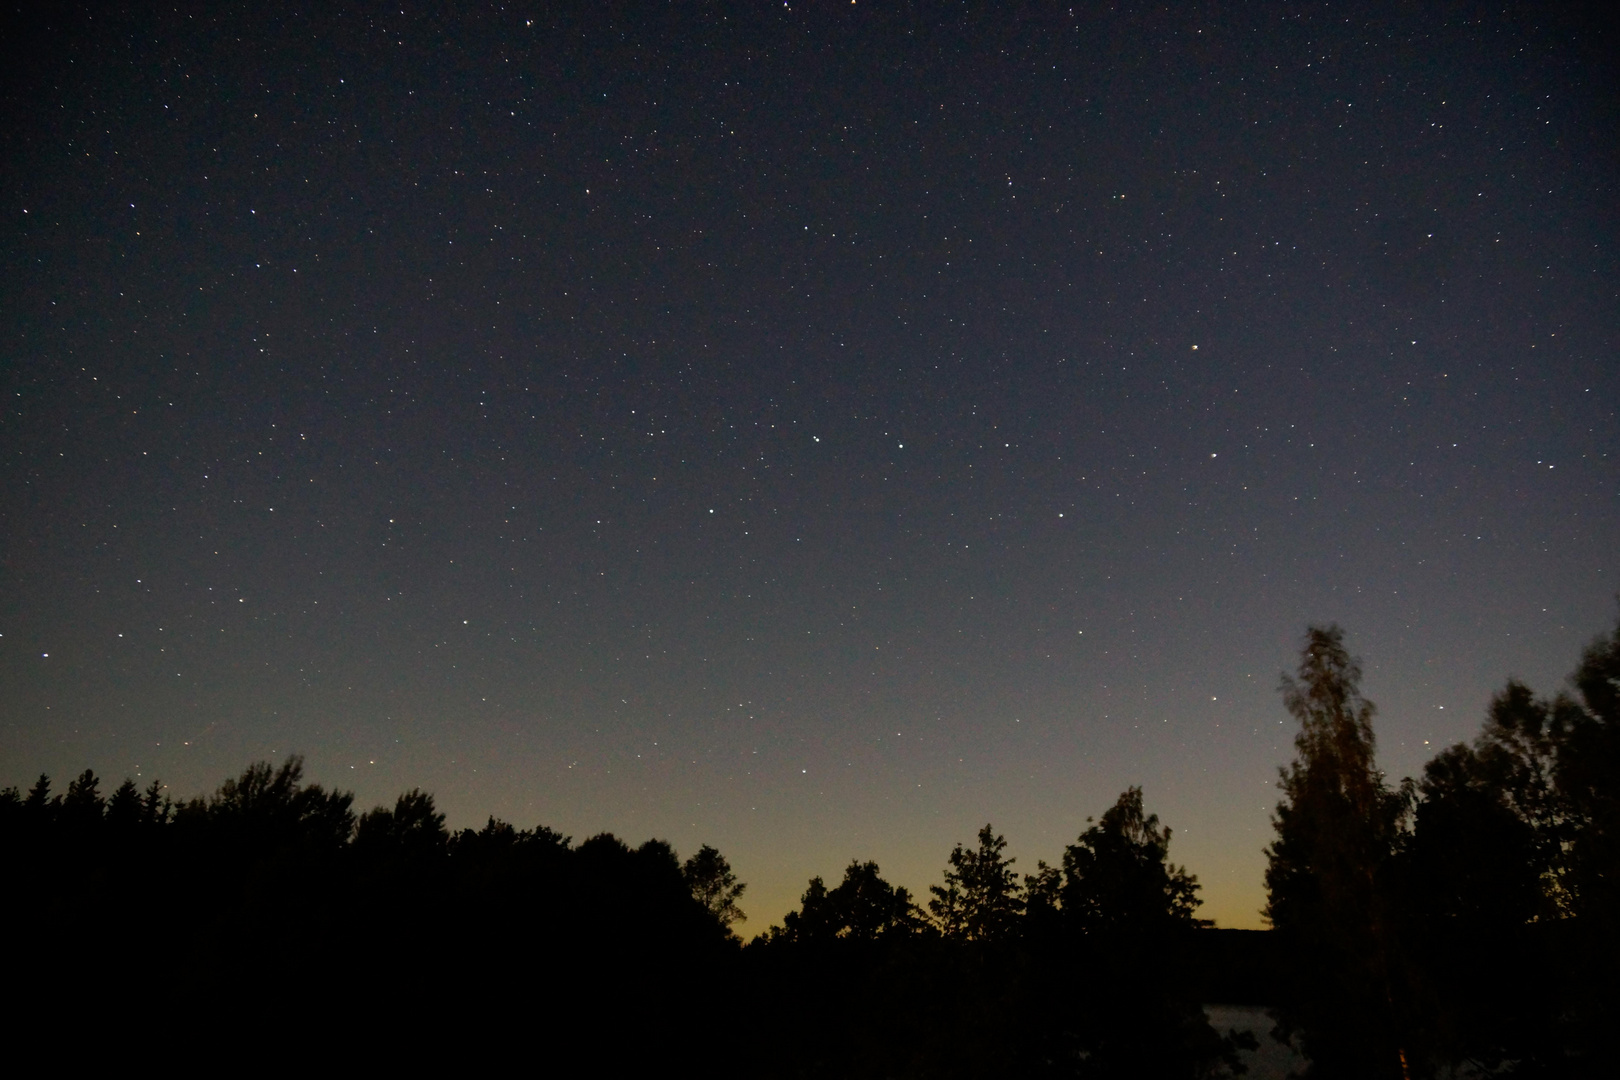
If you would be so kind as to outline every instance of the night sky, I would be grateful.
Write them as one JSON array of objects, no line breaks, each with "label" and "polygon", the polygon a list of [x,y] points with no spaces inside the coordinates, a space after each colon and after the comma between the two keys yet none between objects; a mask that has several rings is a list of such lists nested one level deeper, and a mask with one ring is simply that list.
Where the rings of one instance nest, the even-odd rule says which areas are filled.
[{"label": "night sky", "polygon": [[1129,784],[1142,784],[1221,926],[1258,926],[1275,782],[1296,730],[1276,691],[1309,623],[1339,622],[1365,666],[1385,770],[1396,779],[1479,727],[1488,698],[1511,674],[1554,691],[1592,636],[1613,626],[1620,572],[1617,40],[1607,21],[1549,5],[1387,4],[911,6],[859,4],[382,6],[182,4],[179,9],[13,8],[0,35],[0,786],[93,769],[195,795],[256,760],[306,754],[308,777],[377,804],[420,785],[461,828],[487,819],[719,847],[748,885],[746,935],[781,919],[810,878],[868,858],[916,893],[937,880],[951,846],[991,820],[1024,871],[1052,859]]}]

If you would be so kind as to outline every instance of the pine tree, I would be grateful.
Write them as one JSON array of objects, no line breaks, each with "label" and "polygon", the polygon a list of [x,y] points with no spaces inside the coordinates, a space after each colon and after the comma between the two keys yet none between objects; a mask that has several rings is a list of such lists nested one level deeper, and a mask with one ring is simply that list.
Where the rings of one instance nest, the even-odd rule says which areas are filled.
[{"label": "pine tree", "polygon": [[737,903],[747,887],[737,877],[722,854],[711,845],[703,845],[698,852],[687,860],[682,869],[683,875],[695,898],[724,926],[729,928],[732,923],[746,920],[746,916]]}]

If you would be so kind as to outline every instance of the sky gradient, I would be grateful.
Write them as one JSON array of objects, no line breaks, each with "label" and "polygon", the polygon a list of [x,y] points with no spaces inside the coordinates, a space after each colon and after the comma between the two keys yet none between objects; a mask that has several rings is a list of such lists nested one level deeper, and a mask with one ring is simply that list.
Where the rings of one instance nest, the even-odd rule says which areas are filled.
[{"label": "sky gradient", "polygon": [[1615,35],[1608,21],[1548,5],[1178,5],[1163,11],[861,4],[457,6],[455,15],[376,5],[303,16],[217,3],[141,14],[69,7],[10,17],[0,127],[0,786],[92,768],[197,794],[256,759],[306,754],[308,777],[376,803],[421,786],[460,828],[496,815],[523,826],[717,845],[748,884],[746,935],[779,921],[814,873],[833,878],[858,857],[919,894],[937,880],[951,846],[991,820],[1024,871],[1051,860],[1128,785],[1141,783],[1221,926],[1258,926],[1276,777],[1295,732],[1276,691],[1309,623],[1339,622],[1365,666],[1383,768],[1396,779],[1479,727],[1488,698],[1512,674],[1550,692],[1615,616],[1620,573]]}]

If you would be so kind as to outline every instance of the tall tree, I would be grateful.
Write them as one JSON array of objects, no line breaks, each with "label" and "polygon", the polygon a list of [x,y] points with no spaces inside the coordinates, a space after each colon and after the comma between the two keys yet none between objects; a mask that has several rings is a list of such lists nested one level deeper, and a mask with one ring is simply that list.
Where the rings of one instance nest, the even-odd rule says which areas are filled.
[{"label": "tall tree", "polygon": [[715,918],[721,925],[728,928],[735,922],[746,920],[746,916],[737,904],[747,885],[739,880],[722,854],[711,845],[703,845],[698,852],[686,860],[682,868],[683,875],[694,896]]},{"label": "tall tree", "polygon": [[1597,1076],[1605,1070],[1599,1063],[1612,1057],[1613,1032],[1620,1026],[1620,988],[1613,974],[1620,965],[1620,627],[1588,646],[1572,679],[1577,699],[1564,695],[1555,779],[1567,835],[1566,873],[1561,882],[1574,926],[1571,962],[1564,965],[1573,984],[1592,988],[1569,996],[1566,1038],[1582,1068]]},{"label": "tall tree", "polygon": [[[1447,1066],[1466,1061],[1488,1072],[1512,1066],[1516,1073],[1557,1074],[1605,1059],[1620,1009],[1611,973],[1620,963],[1620,936],[1615,927],[1620,854],[1615,848],[1620,800],[1620,638],[1620,629],[1589,644],[1570,681],[1573,691],[1544,698],[1514,679],[1493,699],[1484,728],[1473,744],[1447,747],[1425,766],[1413,832],[1400,857],[1402,948],[1411,983],[1414,1030],[1429,1065]],[[1533,992],[1502,994],[1501,987],[1535,988]]]},{"label": "tall tree", "polygon": [[54,797],[50,795],[51,781],[48,775],[42,773],[21,803],[27,821],[33,828],[38,829],[55,822],[62,800],[60,795]]},{"label": "tall tree", "polygon": [[1563,699],[1561,742],[1557,762],[1557,784],[1570,824],[1570,901],[1576,914],[1608,923],[1612,931],[1620,903],[1620,624],[1612,633],[1589,644],[1571,680],[1578,695],[1578,703]]},{"label": "tall tree", "polygon": [[92,770],[86,769],[70,783],[67,794],[63,801],[61,813],[63,822],[76,829],[91,829],[101,824],[105,811],[105,799],[101,796],[99,788],[100,782]]},{"label": "tall tree", "polygon": [[1397,859],[1397,927],[1408,992],[1408,1053],[1419,1072],[1471,1062],[1491,1074],[1514,1062],[1520,1072],[1538,1073],[1559,1056],[1553,1032],[1557,996],[1541,992],[1501,993],[1502,987],[1545,987],[1532,920],[1557,913],[1551,868],[1557,852],[1539,839],[1536,816],[1524,808],[1544,802],[1526,789],[1538,773],[1536,756],[1519,754],[1539,741],[1528,737],[1545,717],[1544,702],[1534,702],[1515,684],[1496,699],[1486,731],[1472,747],[1460,744],[1444,750],[1425,766],[1411,835]]},{"label": "tall tree", "polygon": [[1015,860],[1004,856],[1006,838],[995,834],[988,822],[978,833],[978,849],[967,849],[958,842],[949,857],[944,886],[931,886],[935,899],[928,904],[942,933],[971,940],[992,940],[1003,936],[1013,929],[1024,908],[1023,891],[1017,875],[1011,868]]},{"label": "tall tree", "polygon": [[144,816],[140,792],[132,779],[126,778],[108,799],[107,803],[106,820],[112,828],[127,829],[139,826]]},{"label": "tall tree", "polygon": [[1344,647],[1341,628],[1309,627],[1295,676],[1283,675],[1281,687],[1285,706],[1299,723],[1295,759],[1280,775],[1282,795],[1273,819],[1277,839],[1268,847],[1266,917],[1285,940],[1292,962],[1290,994],[1278,1010],[1280,1034],[1300,1033],[1315,1077],[1400,1077],[1407,1071],[1397,1009],[1387,873],[1404,823],[1405,799],[1389,788],[1375,765],[1374,706],[1360,693],[1361,668]]},{"label": "tall tree", "polygon": [[1186,870],[1167,861],[1171,830],[1161,825],[1157,815],[1145,814],[1141,787],[1130,787],[1101,818],[1065,851],[1061,909],[1072,925],[1088,933],[1121,933],[1167,925],[1198,926],[1193,914],[1199,904],[1197,879]]},{"label": "tall tree", "polygon": [[[1032,889],[1029,934],[1046,960],[1037,971],[1043,985],[1031,1005],[1047,1013],[1042,1025],[1047,1058],[1072,1063],[1071,1074],[1086,1076],[1223,1076],[1241,1068],[1238,1050],[1253,1043],[1236,1034],[1220,1035],[1210,1025],[1186,966],[1191,934],[1199,927],[1196,877],[1168,861],[1171,830],[1145,810],[1142,789],[1132,786],[1064,852],[1060,885],[1038,901]],[[1031,882],[1051,891],[1051,876],[1037,875]]]}]

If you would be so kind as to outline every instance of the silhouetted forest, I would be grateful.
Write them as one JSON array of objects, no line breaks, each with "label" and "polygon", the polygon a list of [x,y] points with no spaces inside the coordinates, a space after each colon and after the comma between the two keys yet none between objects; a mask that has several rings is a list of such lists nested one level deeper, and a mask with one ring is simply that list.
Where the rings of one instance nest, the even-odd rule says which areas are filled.
[{"label": "silhouetted forest", "polygon": [[484,1054],[548,1071],[715,1073],[766,1077],[1239,1076],[1250,1036],[1211,1028],[1203,1004],[1245,1002],[1271,1006],[1278,1032],[1309,1053],[1312,1077],[1593,1076],[1609,1061],[1616,1019],[1620,850],[1620,628],[1587,648],[1566,692],[1544,698],[1513,681],[1497,696],[1476,742],[1442,750],[1416,779],[1391,787],[1374,765],[1373,711],[1337,627],[1312,628],[1282,697],[1301,725],[1268,852],[1269,932],[1218,931],[1197,920],[1197,880],[1168,859],[1171,834],[1130,787],[1050,863],[1018,870],[992,825],[948,854],[941,881],[920,898],[884,880],[876,863],[852,861],[838,881],[809,880],[799,908],[745,945],[734,931],[745,889],[719,851],[707,846],[684,860],[663,840],[632,846],[607,833],[581,841],[496,820],[454,833],[421,790],[357,815],[351,795],[304,781],[300,759],[254,764],[211,794],[176,803],[158,782],[107,791],[88,769],[56,794],[49,779],[0,793],[0,836],[14,1037],[67,1059],[242,1062],[257,1050],[271,1062],[476,1063]]},{"label": "silhouetted forest", "polygon": [[1421,777],[1392,787],[1374,765],[1373,706],[1359,694],[1360,668],[1345,650],[1339,628],[1310,629],[1296,676],[1283,679],[1284,702],[1300,724],[1295,761],[1284,771],[1267,874],[1268,910],[1283,960],[1274,1011],[1283,1033],[1296,1035],[1313,1062],[1311,1076],[1368,1078],[1434,1075],[1451,1067],[1472,1075],[1558,1076],[1612,1075],[1615,1033],[1620,1023],[1620,724],[1620,627],[1587,647],[1566,689],[1548,698],[1513,680],[1495,696],[1476,741],[1444,749],[1428,762]]}]

